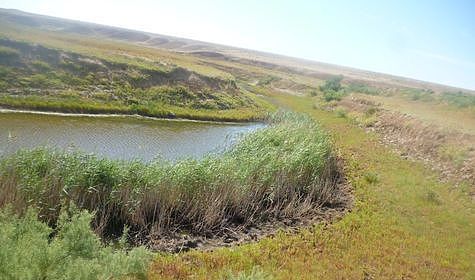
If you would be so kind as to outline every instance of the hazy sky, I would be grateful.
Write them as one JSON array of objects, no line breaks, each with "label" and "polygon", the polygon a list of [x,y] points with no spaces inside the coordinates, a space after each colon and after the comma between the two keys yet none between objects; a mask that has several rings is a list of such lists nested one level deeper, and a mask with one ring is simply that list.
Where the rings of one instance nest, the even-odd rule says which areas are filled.
[{"label": "hazy sky", "polygon": [[286,1],[216,0],[183,0],[165,1],[153,0],[117,1],[85,0],[77,1],[55,0],[1,0],[0,7],[21,9],[25,11],[170,35],[265,51],[408,77],[467,88],[475,89],[475,1],[469,0],[440,1],[436,0],[362,1],[318,1],[290,0]]}]

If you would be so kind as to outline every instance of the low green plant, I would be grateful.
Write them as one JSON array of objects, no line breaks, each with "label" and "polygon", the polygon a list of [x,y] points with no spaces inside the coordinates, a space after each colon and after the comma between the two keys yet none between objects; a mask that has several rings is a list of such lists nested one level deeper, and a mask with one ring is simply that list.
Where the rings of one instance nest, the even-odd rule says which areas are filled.
[{"label": "low green plant", "polygon": [[341,75],[337,75],[339,76],[334,76],[326,80],[324,84],[319,87],[319,89],[323,92],[331,92],[329,91],[336,92],[342,90],[342,88],[341,81],[343,80],[343,76]]},{"label": "low green plant", "polygon": [[438,152],[440,157],[444,160],[450,161],[454,163],[454,164],[458,166],[462,166],[464,161],[466,160],[468,156],[468,152],[466,148],[464,147],[459,147],[451,145],[443,145],[439,148]]},{"label": "low green plant", "polygon": [[368,172],[364,173],[363,177],[366,182],[370,184],[375,184],[379,182],[379,177],[377,173],[373,172]]},{"label": "low green plant", "polygon": [[373,106],[369,108],[365,111],[365,116],[368,117],[370,117],[374,115],[378,110],[376,107]]},{"label": "low green plant", "polygon": [[347,111],[343,108],[337,108],[335,111],[338,117],[342,118],[346,118],[347,116]]},{"label": "low green plant", "polygon": [[324,92],[323,97],[326,102],[335,101],[340,101],[344,96],[345,95],[343,91],[338,91],[328,90]]},{"label": "low green plant", "polygon": [[380,95],[383,91],[380,89],[361,83],[355,82],[353,82],[349,84],[347,88],[348,91],[351,92],[361,93],[369,95]]},{"label": "low green plant", "polygon": [[96,234],[92,230],[90,225],[93,215],[85,211],[80,211],[74,207],[65,208],[59,217],[56,228],[52,228],[45,223],[37,219],[38,213],[30,207],[22,217],[16,214],[8,207],[0,210],[0,279],[94,279],[145,279],[149,262],[152,258],[151,254],[141,247],[135,248],[129,251],[113,249],[110,245],[103,245]]}]

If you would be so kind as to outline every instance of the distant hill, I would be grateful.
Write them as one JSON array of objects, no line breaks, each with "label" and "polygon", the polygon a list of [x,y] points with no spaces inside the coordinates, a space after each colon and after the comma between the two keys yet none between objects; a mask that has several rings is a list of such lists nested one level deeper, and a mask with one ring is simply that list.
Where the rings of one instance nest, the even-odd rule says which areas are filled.
[{"label": "distant hill", "polygon": [[[374,86],[387,87],[406,87],[428,89],[438,92],[459,90],[461,89],[448,86],[401,77],[313,61],[234,47],[175,37],[90,23],[34,14],[12,9],[0,9],[0,23],[5,24],[22,26],[35,29],[53,31],[107,39],[117,40],[140,45],[178,52],[184,52],[203,57],[211,57],[215,59],[232,60],[269,69],[277,69],[321,79],[325,79],[329,76],[341,74],[348,80],[365,82]],[[475,93],[470,90],[463,90],[467,92]]]}]

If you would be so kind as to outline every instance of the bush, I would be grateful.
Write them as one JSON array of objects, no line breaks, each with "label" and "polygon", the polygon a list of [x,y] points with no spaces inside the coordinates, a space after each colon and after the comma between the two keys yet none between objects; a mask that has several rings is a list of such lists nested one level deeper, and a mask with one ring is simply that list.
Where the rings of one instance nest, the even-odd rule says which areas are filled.
[{"label": "bush", "polygon": [[323,85],[319,87],[322,92],[337,92],[341,90],[342,89],[341,82],[344,76],[340,75],[339,76],[335,76],[325,81],[324,85]]},{"label": "bush", "polygon": [[329,91],[325,91],[323,96],[325,101],[327,102],[334,101],[339,101],[344,97],[344,93],[340,91],[327,90]]},{"label": "bush", "polygon": [[337,108],[335,112],[336,112],[337,116],[341,118],[346,118],[347,116],[347,111],[345,109],[341,108]]},{"label": "bush", "polygon": [[24,216],[20,217],[7,208],[0,211],[0,242],[1,246],[0,255],[0,279],[115,279],[127,277],[137,279],[145,279],[149,261],[152,255],[142,248],[135,248],[128,252],[122,249],[113,250],[111,246],[103,246],[90,227],[92,215],[85,211],[79,211],[72,206],[69,215],[65,210],[60,214],[56,231],[44,223],[38,220],[36,211],[29,209]]}]

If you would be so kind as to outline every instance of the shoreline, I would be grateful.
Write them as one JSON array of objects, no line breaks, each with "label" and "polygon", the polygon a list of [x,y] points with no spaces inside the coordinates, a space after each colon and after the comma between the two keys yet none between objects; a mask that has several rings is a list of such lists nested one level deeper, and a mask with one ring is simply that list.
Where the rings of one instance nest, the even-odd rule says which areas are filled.
[{"label": "shoreline", "polygon": [[69,113],[54,111],[40,111],[32,110],[16,109],[12,109],[4,108],[0,107],[0,114],[7,113],[19,113],[26,114],[47,115],[52,116],[75,117],[105,118],[130,118],[148,120],[170,121],[183,122],[205,123],[210,124],[218,124],[241,125],[246,125],[256,123],[264,123],[266,122],[252,121],[245,121],[241,122],[233,121],[221,121],[201,120],[181,118],[167,118],[153,117],[145,116],[137,114],[108,114],[100,113],[96,114],[92,113]]}]

